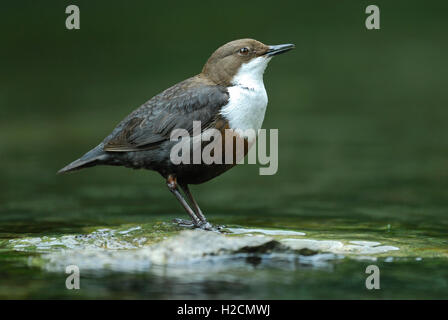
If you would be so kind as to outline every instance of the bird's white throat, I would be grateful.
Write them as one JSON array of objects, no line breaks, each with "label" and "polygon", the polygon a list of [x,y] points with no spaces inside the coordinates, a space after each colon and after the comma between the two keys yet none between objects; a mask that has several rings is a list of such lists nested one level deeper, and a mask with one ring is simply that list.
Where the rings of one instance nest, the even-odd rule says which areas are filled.
[{"label": "bird's white throat", "polygon": [[263,80],[263,74],[271,58],[263,57],[257,57],[249,62],[241,65],[240,69],[234,77],[232,83],[234,85],[228,88],[229,94],[229,102],[222,108],[221,113],[227,120],[231,129],[235,129],[246,130],[251,129],[257,132],[261,127],[263,122],[268,99]]}]

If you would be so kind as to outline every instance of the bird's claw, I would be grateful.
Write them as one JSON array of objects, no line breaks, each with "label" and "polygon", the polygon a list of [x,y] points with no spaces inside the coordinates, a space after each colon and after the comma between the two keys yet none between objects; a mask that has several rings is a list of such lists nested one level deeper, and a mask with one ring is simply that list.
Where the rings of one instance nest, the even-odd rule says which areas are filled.
[{"label": "bird's claw", "polygon": [[180,227],[182,227],[194,229],[201,229],[207,231],[219,231],[224,227],[222,226],[214,226],[208,222],[206,221],[200,221],[202,222],[196,224],[193,222],[194,221],[177,218],[172,221]]},{"label": "bird's claw", "polygon": [[194,228],[195,226],[195,225],[192,220],[187,220],[178,218],[174,218],[176,219],[173,219],[173,222],[180,227],[190,228]]}]

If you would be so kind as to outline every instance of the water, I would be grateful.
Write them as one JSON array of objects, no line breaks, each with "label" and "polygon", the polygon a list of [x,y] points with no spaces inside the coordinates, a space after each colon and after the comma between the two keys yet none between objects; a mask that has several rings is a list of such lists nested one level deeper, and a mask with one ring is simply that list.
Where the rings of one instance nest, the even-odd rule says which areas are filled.
[{"label": "water", "polygon": [[[185,246],[185,240],[175,239],[174,245],[180,247],[179,253],[164,251],[169,259],[175,259],[174,263],[165,263],[149,251],[142,249],[176,235],[180,231],[168,223],[161,222],[157,219],[145,224],[116,227],[116,232],[112,235],[114,228],[101,227],[99,233],[86,226],[70,232],[63,226],[52,227],[53,232],[29,232],[26,238],[18,239],[18,234],[3,232],[2,237],[14,240],[3,242],[1,258],[1,298],[130,298],[225,299],[242,298],[278,299],[343,298],[445,298],[447,291],[447,263],[448,253],[442,233],[425,238],[423,231],[414,232],[398,224],[391,227],[375,223],[364,224],[352,222],[356,226],[347,226],[347,222],[331,218],[332,228],[326,228],[312,220],[308,219],[299,223],[301,232],[281,233],[273,237],[284,239],[322,239],[333,243],[342,241],[349,246],[351,241],[361,248],[369,246],[379,247],[378,241],[388,249],[373,254],[365,249],[354,254],[342,251],[337,254],[317,254],[302,252],[306,256],[267,253],[254,256],[232,254],[226,257],[204,258],[197,251]],[[65,266],[77,264],[81,270],[81,291],[72,291],[65,289]],[[366,267],[373,264],[381,270],[381,289],[376,291],[365,289]],[[265,225],[253,223],[256,227],[247,231],[255,237],[261,236],[261,232],[273,236],[273,229],[262,229]],[[290,225],[289,231],[295,230],[291,218],[285,217],[282,222]],[[208,250],[214,244],[206,241],[197,246]],[[225,221],[225,217],[216,217],[219,222]],[[193,257],[191,261],[183,261],[187,257]],[[92,235],[85,239],[86,232]],[[72,237],[70,233],[82,235]],[[30,244],[29,239],[37,240]]]},{"label": "water", "polygon": [[[45,5],[36,13],[32,6],[5,5],[6,16],[1,18],[3,38],[10,50],[1,53],[3,58],[0,98],[0,298],[285,298],[289,299],[334,298],[448,298],[448,149],[446,75],[446,19],[442,1],[424,9],[406,3],[406,14],[398,3],[379,3],[386,18],[381,32],[367,32],[364,28],[364,8],[347,0],[335,5],[296,4],[253,6],[238,3],[242,14],[232,18],[233,25],[215,25],[217,17],[205,15],[206,23],[213,27],[203,30],[199,22],[186,17],[199,13],[193,4],[167,8],[143,2],[128,7],[109,5],[107,18],[101,5],[82,3],[83,22],[80,32],[70,33],[63,29],[63,5]],[[210,51],[223,42],[247,35],[272,43],[296,43],[297,49],[274,60],[268,68],[265,79],[269,102],[264,128],[279,128],[279,172],[273,176],[259,176],[256,165],[243,165],[204,185],[191,187],[210,222],[237,228],[263,229],[304,232],[304,239],[340,241],[372,241],[400,249],[359,259],[349,256],[326,260],[323,264],[238,258],[226,262],[224,270],[206,264],[185,268],[154,264],[145,270],[119,271],[101,268],[81,273],[81,291],[65,290],[65,272],[48,271],[40,250],[19,251],[9,240],[91,234],[99,229],[120,230],[137,227],[154,243],[179,232],[168,224],[173,217],[187,217],[156,173],[109,167],[94,168],[59,177],[56,171],[94,146],[131,110],[162,89],[199,71]],[[366,266],[376,264],[381,269],[381,290],[365,289]],[[250,24],[245,20],[250,10],[258,10],[263,19]],[[227,19],[232,12],[220,8],[220,19]],[[158,11],[149,29],[146,15]],[[283,22],[266,25],[265,20],[273,17]],[[17,14],[24,17],[21,27],[17,27]],[[162,232],[155,232],[158,226],[165,226]],[[176,23],[182,24],[182,30],[175,29]]]}]

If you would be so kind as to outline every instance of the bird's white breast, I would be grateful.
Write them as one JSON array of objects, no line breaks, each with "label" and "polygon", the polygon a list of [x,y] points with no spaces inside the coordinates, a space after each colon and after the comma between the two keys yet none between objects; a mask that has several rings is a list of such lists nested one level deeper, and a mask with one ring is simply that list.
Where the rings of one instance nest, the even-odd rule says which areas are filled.
[{"label": "bird's white breast", "polygon": [[263,73],[270,59],[263,57],[258,57],[241,66],[238,72],[233,79],[233,86],[228,88],[229,96],[229,101],[221,110],[221,114],[229,123],[230,129],[239,129],[244,131],[250,129],[254,130],[258,132],[262,125],[268,101],[267,95],[263,81]]}]

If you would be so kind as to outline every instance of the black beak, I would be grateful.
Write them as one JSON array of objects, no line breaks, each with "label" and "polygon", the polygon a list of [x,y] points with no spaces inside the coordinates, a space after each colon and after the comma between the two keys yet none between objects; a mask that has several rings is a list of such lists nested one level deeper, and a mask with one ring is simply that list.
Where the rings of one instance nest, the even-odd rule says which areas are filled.
[{"label": "black beak", "polygon": [[284,44],[280,45],[273,45],[269,46],[269,50],[264,54],[269,57],[283,53],[295,48],[295,45],[293,44]]}]

